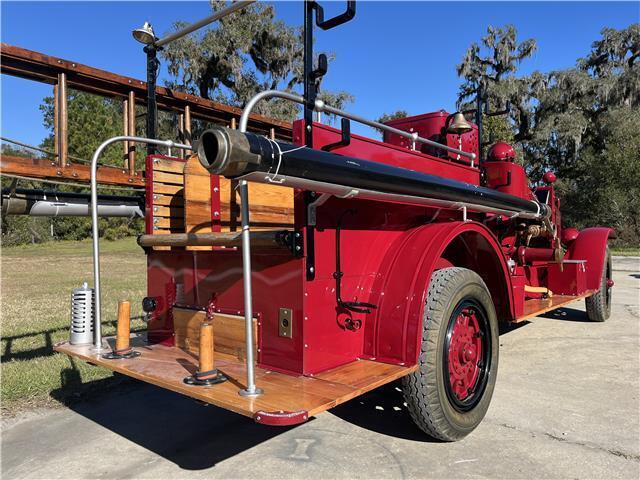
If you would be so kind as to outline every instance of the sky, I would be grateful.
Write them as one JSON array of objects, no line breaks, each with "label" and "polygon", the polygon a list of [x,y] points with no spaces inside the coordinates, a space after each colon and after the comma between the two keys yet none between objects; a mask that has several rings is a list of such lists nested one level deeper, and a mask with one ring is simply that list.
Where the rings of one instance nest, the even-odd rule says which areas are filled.
[{"label": "sky", "polygon": [[[488,26],[516,25],[519,40],[534,38],[538,41],[538,51],[522,64],[519,72],[525,74],[537,70],[545,72],[574,66],[578,58],[586,55],[604,27],[623,28],[640,21],[640,2],[386,2],[358,1],[355,20],[327,32],[316,29],[316,51],[330,51],[336,55],[322,86],[328,90],[346,90],[355,96],[355,102],[346,109],[371,119],[400,108],[414,115],[444,109],[454,111],[459,83],[455,68],[471,43],[479,41]],[[140,26],[146,19],[152,23],[157,35],[163,36],[177,20],[192,22],[210,14],[208,2],[31,2],[2,0],[0,37],[2,42],[140,79],[145,79],[145,57],[139,44],[132,39],[131,30]],[[52,86],[1,75],[1,135],[37,145],[48,133],[43,126],[39,106],[44,96],[52,94]],[[300,1],[274,2],[278,17],[290,25],[301,25],[303,7]],[[344,2],[323,1],[327,17],[344,9]],[[354,132],[368,134],[366,128],[353,125]],[[160,72],[160,84],[167,76],[166,69]]]}]

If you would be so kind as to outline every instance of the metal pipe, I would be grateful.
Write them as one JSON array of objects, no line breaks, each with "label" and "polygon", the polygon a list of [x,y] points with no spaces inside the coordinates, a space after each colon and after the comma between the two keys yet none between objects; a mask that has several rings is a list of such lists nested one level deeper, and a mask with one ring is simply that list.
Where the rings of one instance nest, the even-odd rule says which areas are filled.
[{"label": "metal pipe", "polygon": [[117,142],[126,141],[137,143],[142,143],[191,150],[190,146],[181,144],[177,144],[171,140],[161,140],[132,136],[116,136],[105,141],[97,148],[92,157],[91,164],[91,207],[92,229],[93,265],[95,301],[94,332],[94,345],[95,349],[100,350],[102,346],[101,323],[101,301],[100,278],[99,253],[98,207],[97,182],[97,173],[98,159],[106,148],[110,145]]},{"label": "metal pipe", "polygon": [[[27,215],[34,216],[61,217],[81,217],[89,216],[89,205],[70,202],[42,201],[36,201],[33,205]],[[140,207],[127,205],[98,205],[98,216],[107,217],[143,218],[144,215]]]},{"label": "metal pipe", "polygon": [[325,112],[343,117],[374,128],[379,129],[410,139],[415,143],[420,143],[424,144],[459,155],[464,156],[472,160],[477,157],[474,153],[456,149],[440,143],[421,137],[415,132],[407,132],[375,121],[369,120],[363,117],[343,111],[341,110],[324,104],[323,100],[316,100],[314,110],[321,112]]},{"label": "metal pipe", "polygon": [[256,396],[263,393],[262,389],[257,388],[255,384],[254,361],[253,355],[254,351],[253,328],[252,291],[250,240],[249,209],[248,181],[241,180],[239,187],[241,202],[242,247],[243,271],[245,322],[247,384],[245,389],[240,390],[239,394],[243,396]]},{"label": "metal pipe", "polygon": [[[403,137],[411,140],[415,143],[422,143],[459,155],[464,156],[473,160],[477,157],[474,153],[456,149],[428,139],[421,137],[415,132],[408,132],[374,121],[365,118],[327,105],[321,100],[315,100],[314,110],[320,112],[325,112],[355,121],[371,127],[383,130]],[[251,112],[257,103],[262,100],[276,97],[292,101],[301,104],[305,103],[303,97],[296,94],[274,90],[268,90],[260,93],[251,98],[242,113],[240,121],[240,131],[245,133]]]},{"label": "metal pipe", "polygon": [[[147,101],[146,124],[146,132],[147,138],[153,138],[156,136],[157,124],[157,113],[156,86],[157,74],[159,63],[157,59],[157,48],[153,45],[148,45],[144,48],[147,58]],[[156,153],[155,144],[147,144],[147,155],[152,155]]]},{"label": "metal pipe", "polygon": [[[16,188],[16,189],[2,189],[2,213],[6,215],[55,216],[90,216],[90,194],[70,192],[50,191],[35,189]],[[132,217],[143,217],[144,201],[143,196],[132,196],[98,195],[98,216]]]},{"label": "metal pipe", "polygon": [[255,0],[249,1],[239,1],[231,4],[229,7],[225,8],[182,29],[156,41],[155,46],[159,48],[192,32],[204,26],[214,22],[229,15],[230,14],[247,7],[253,3],[255,3]]},{"label": "metal pipe", "polygon": [[[253,345],[253,323],[252,290],[251,245],[248,181],[242,180],[239,185],[239,192],[241,204],[241,218],[243,273],[244,305],[245,312],[245,329],[247,384],[246,388],[239,391],[240,396],[256,396],[263,393],[262,389],[256,387],[255,382],[254,362],[253,355],[254,350]],[[243,111],[240,123],[240,133],[246,133],[248,118],[248,113],[245,117],[245,112],[250,111],[259,99],[260,93],[252,98]],[[282,92],[278,92],[285,94],[282,98],[295,95]]]},{"label": "metal pipe", "polygon": [[252,133],[243,133],[219,127],[203,132],[198,153],[202,164],[212,173],[224,175],[228,178],[239,179],[253,172],[260,173],[265,182],[277,183],[275,176],[325,183],[356,191],[365,190],[380,193],[382,197],[386,194],[436,199],[453,202],[461,202],[486,207],[488,211],[506,210],[516,213],[527,213],[538,214],[542,208],[539,202],[507,194],[488,188],[435,175],[372,161],[304,147],[300,148],[284,142],[273,141]]}]

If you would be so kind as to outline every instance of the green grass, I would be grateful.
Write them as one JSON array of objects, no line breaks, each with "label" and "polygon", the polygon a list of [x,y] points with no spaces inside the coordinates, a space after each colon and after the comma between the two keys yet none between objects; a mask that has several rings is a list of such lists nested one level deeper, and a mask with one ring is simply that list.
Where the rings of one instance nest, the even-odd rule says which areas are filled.
[{"label": "green grass", "polygon": [[[68,339],[70,296],[72,289],[80,287],[85,280],[92,285],[91,241],[69,242],[64,241],[33,246],[3,248],[0,256],[1,274],[1,341],[2,355],[0,397],[3,415],[11,415],[28,408],[54,405],[81,397],[100,388],[107,388],[119,382],[109,370],[88,365],[53,351],[53,344]],[[146,291],[146,258],[141,248],[136,245],[134,237],[112,242],[101,241],[101,275],[103,295],[103,332],[108,335],[115,332],[117,301],[125,299],[131,301],[132,317],[139,317],[142,313],[140,305]],[[141,320],[134,320],[132,328],[143,327]]]},{"label": "green grass", "polygon": [[615,247],[611,249],[611,253],[612,255],[621,256],[640,256],[640,247],[621,247],[615,248]]}]

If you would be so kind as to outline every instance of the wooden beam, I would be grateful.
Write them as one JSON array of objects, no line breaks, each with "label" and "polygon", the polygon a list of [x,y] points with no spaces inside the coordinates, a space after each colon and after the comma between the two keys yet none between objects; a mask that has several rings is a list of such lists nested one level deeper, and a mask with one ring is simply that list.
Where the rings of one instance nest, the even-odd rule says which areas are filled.
[{"label": "wooden beam", "polygon": [[[241,247],[241,232],[211,232],[209,233],[175,233],[159,235],[147,234],[138,236],[138,244],[143,247],[155,247],[159,246],[178,247],[210,246],[227,247]],[[265,231],[251,232],[251,242],[253,246],[271,248],[286,248],[282,242],[287,232],[282,230],[276,231]]]},{"label": "wooden beam", "polygon": [[[136,119],[135,92],[131,91],[128,94],[128,116],[127,120],[128,126],[128,135],[135,136],[137,135],[136,128]],[[128,170],[130,176],[134,176],[136,171],[135,167],[136,155],[136,144],[133,142],[128,142]]]},{"label": "wooden beam", "polygon": [[59,116],[58,121],[58,133],[57,137],[58,145],[58,163],[61,167],[65,167],[68,162],[68,105],[67,78],[66,73],[62,72],[58,74],[58,107],[57,111]]},{"label": "wooden beam", "polygon": [[[49,160],[27,158],[4,155],[0,158],[0,173],[7,175],[15,175],[43,179],[65,180],[87,184],[90,180],[90,165],[78,164],[67,164],[64,168]],[[144,178],[140,172],[130,176],[126,169],[104,166],[98,168],[97,179],[100,184],[140,187],[144,186]]]}]

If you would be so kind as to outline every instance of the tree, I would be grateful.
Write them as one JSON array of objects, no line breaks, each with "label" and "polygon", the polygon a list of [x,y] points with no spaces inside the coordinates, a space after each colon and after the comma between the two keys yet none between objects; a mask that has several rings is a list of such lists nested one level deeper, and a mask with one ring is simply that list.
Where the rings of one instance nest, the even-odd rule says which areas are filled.
[{"label": "tree", "polygon": [[[301,29],[287,26],[281,21],[276,21],[273,6],[258,1],[241,11],[220,20],[215,28],[187,36],[169,44],[160,54],[168,61],[168,70],[174,79],[170,83],[171,88],[192,93],[227,104],[243,107],[251,97],[263,90],[272,89],[292,90],[303,82],[303,47]],[[289,121],[295,119],[299,110],[299,106],[287,101],[275,99],[268,102],[261,102],[255,110],[259,113]],[[328,104],[340,108],[354,99],[349,93],[321,91],[319,97]],[[227,6],[227,1],[213,0],[209,3],[215,12]],[[176,22],[175,30],[185,26],[185,22]],[[334,54],[327,54],[328,60],[333,60]]]},{"label": "tree", "polygon": [[[640,55],[640,23],[621,30],[605,28],[587,56],[578,60],[575,67],[547,73],[535,72],[527,76],[517,76],[517,66],[535,50],[535,40],[518,43],[515,28],[489,29],[482,42],[487,52],[482,54],[477,44],[472,44],[458,68],[458,73],[464,80],[459,93],[459,104],[470,102],[479,83],[486,87],[490,104],[510,101],[513,110],[505,128],[512,131],[512,140],[523,154],[523,162],[530,177],[536,182],[546,170],[554,170],[560,179],[556,186],[566,200],[563,204],[564,221],[577,226],[607,224],[617,227],[624,243],[638,244],[640,237],[638,219],[640,191],[640,171],[637,167],[637,130],[640,102],[640,68],[637,60]],[[496,128],[488,120],[486,130],[490,133]]]}]

